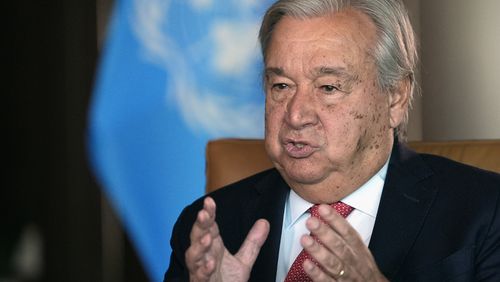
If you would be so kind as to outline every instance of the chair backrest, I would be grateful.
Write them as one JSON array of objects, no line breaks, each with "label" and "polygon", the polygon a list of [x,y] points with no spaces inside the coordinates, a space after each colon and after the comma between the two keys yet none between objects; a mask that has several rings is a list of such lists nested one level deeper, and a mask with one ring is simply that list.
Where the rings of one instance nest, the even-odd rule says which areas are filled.
[{"label": "chair backrest", "polygon": [[[206,152],[206,193],[210,192],[216,189],[272,167],[273,165],[266,154],[263,140],[257,139],[220,139],[208,141]],[[489,140],[487,141],[479,140],[477,141],[421,142],[409,142],[408,145],[418,152],[439,155],[461,162],[500,173],[500,140]]]}]

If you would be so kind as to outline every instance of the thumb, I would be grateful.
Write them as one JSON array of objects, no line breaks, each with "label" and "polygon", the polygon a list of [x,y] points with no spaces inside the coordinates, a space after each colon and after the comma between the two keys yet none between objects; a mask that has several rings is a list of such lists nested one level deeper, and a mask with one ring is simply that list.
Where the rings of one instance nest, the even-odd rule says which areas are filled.
[{"label": "thumb", "polygon": [[249,232],[246,238],[235,257],[242,263],[247,266],[252,267],[259,253],[261,248],[268,236],[270,228],[269,222],[263,219],[259,219],[253,226]]}]

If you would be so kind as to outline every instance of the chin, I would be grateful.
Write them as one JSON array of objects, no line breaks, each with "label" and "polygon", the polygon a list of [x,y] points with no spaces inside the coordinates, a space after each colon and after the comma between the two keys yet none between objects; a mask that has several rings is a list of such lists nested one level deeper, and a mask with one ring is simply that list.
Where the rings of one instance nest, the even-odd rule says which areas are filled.
[{"label": "chin", "polygon": [[325,179],[325,174],[322,170],[307,168],[309,167],[291,166],[293,167],[285,166],[286,167],[281,167],[280,171],[285,178],[294,183],[305,185],[311,185],[319,183]]}]

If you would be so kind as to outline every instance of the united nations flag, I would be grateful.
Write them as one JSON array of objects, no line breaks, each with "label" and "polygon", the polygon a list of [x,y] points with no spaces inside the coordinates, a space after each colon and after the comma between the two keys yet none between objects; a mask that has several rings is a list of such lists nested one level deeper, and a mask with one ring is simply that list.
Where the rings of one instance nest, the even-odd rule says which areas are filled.
[{"label": "united nations flag", "polygon": [[89,145],[94,169],[104,189],[134,242],[145,267],[152,281],[160,281],[169,262],[170,249],[169,240],[172,227],[182,208],[204,193],[204,151],[207,140],[222,137],[263,137],[264,97],[261,82],[262,63],[257,37],[260,20],[270,1],[246,0],[123,0],[117,2],[99,67],[90,114]]}]

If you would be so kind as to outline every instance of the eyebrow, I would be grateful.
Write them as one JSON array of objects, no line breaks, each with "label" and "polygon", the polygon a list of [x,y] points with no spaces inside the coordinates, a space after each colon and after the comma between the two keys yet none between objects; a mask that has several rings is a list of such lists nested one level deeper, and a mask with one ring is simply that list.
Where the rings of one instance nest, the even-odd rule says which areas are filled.
[{"label": "eyebrow", "polygon": [[[337,76],[344,80],[347,85],[349,85],[358,79],[358,75],[350,72],[344,67],[319,66],[313,69],[312,74],[317,77],[326,76]],[[285,71],[280,67],[269,67],[265,69],[264,74],[266,76],[270,75],[285,76]]]},{"label": "eyebrow", "polygon": [[336,67],[322,66],[320,67],[314,68],[312,73],[318,76],[327,75],[332,75],[344,77],[352,77],[353,75],[347,71],[347,69],[343,67]]},{"label": "eyebrow", "polygon": [[[312,73],[318,76],[327,75],[332,75],[344,77],[355,77],[355,75],[351,74],[343,67],[334,67],[322,66],[313,69]],[[279,67],[267,67],[264,72],[265,74],[284,75],[284,72],[285,73],[283,69]]]},{"label": "eyebrow", "polygon": [[322,67],[315,68],[313,72],[316,76],[329,76],[331,75],[340,77],[348,88],[352,86],[350,85],[357,80],[358,80],[359,76],[355,73],[349,72],[347,68],[342,67],[338,67],[320,66]]},{"label": "eyebrow", "polygon": [[276,75],[282,75],[284,74],[284,70],[282,68],[276,67],[270,67],[266,68],[264,72],[266,76],[267,75],[273,74]]}]

